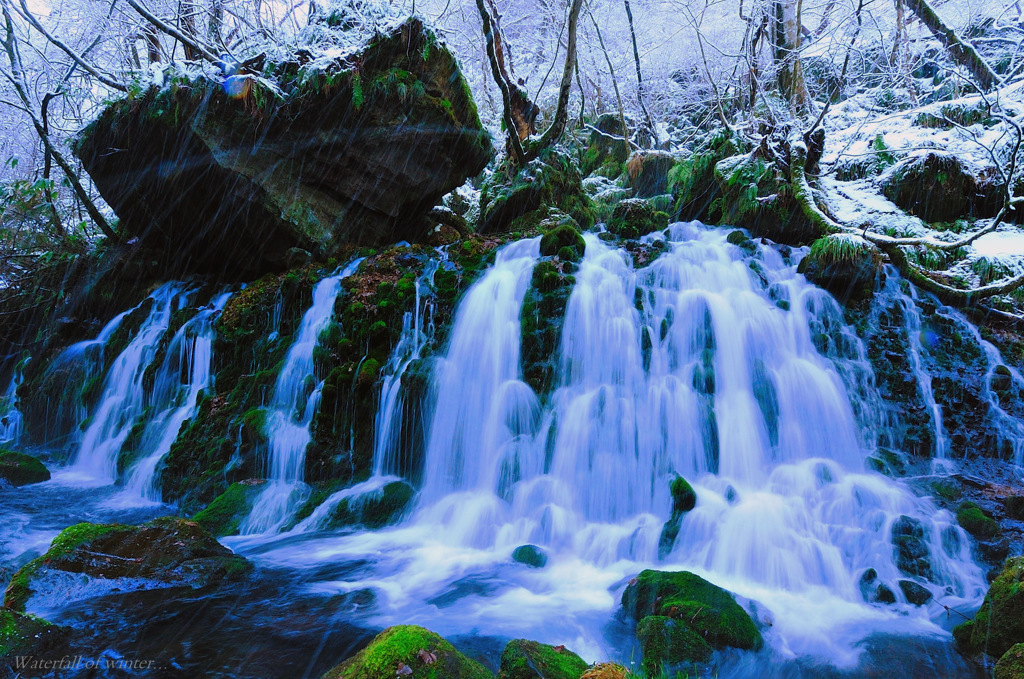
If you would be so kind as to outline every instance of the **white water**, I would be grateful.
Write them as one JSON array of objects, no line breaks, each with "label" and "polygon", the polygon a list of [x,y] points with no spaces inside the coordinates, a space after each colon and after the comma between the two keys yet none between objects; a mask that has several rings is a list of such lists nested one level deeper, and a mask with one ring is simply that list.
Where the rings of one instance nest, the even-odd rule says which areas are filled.
[{"label": "white water", "polygon": [[343,279],[355,272],[362,259],[356,259],[339,273],[324,279],[314,286],[312,305],[304,314],[295,338],[276,381],[266,417],[266,433],[268,441],[267,483],[240,529],[243,534],[274,534],[285,526],[308,493],[308,486],[304,483],[305,451],[312,438],[311,426],[319,401],[323,381],[315,376],[313,355],[319,334],[328,326]]},{"label": "white water", "polygon": [[192,418],[197,411],[201,394],[213,386],[213,343],[215,336],[215,322],[232,293],[224,293],[215,297],[209,306],[201,310],[176,332],[169,345],[162,364],[156,375],[151,403],[155,414],[147,424],[140,441],[140,450],[145,453],[129,471],[124,492],[113,501],[131,506],[140,503],[159,503],[162,497],[157,483],[159,466],[169,452],[183,424]]},{"label": "white water", "polygon": [[[172,314],[185,302],[181,283],[172,282],[162,286],[150,295],[152,310],[135,335],[119,356],[115,358],[105,378],[102,393],[91,422],[84,434],[72,465],[58,475],[62,482],[89,483],[96,485],[112,485],[116,479],[117,456],[135,421],[145,404],[144,375],[157,350],[160,339],[168,327]],[[113,331],[108,334],[107,327],[95,341],[105,345]]]},{"label": "white water", "polygon": [[11,379],[7,388],[0,398],[0,443],[12,443],[17,441],[21,433],[22,423],[22,415],[19,409],[17,391],[23,380],[24,374],[24,366],[28,358],[15,365]]},{"label": "white water", "polygon": [[[604,640],[626,582],[644,567],[691,570],[758,603],[758,615],[773,622],[766,636],[772,653],[785,657],[811,656],[842,666],[855,665],[863,639],[876,632],[945,636],[946,612],[940,605],[970,608],[987,589],[980,569],[970,560],[969,541],[950,514],[886,477],[864,469],[880,423],[867,415],[877,399],[863,350],[834,299],[806,282],[774,249],[759,245],[757,274],[724,232],[677,224],[671,231],[672,252],[635,271],[624,253],[587,234],[587,249],[565,314],[557,388],[543,403],[521,379],[519,314],[538,252],[536,240],[510,244],[459,304],[447,352],[433,373],[433,419],[427,441],[424,479],[414,514],[395,529],[282,542],[258,558],[300,569],[337,561],[371,559],[371,566],[346,579],[311,585],[325,594],[371,588],[379,594],[369,624],[421,623],[443,634],[519,635],[567,645],[592,660],[610,656]],[[902,598],[890,529],[902,514],[918,519],[927,530],[933,576],[926,585],[937,599],[923,608],[910,607]],[[659,561],[657,541],[670,510],[669,483],[677,472],[692,482],[698,495],[697,507],[684,518],[673,551]],[[857,582],[868,567],[897,594],[898,604],[887,607],[864,604]],[[528,542],[542,547],[550,557],[545,569],[531,569],[509,562],[512,550]],[[713,369],[713,388],[695,389],[695,372]]]}]

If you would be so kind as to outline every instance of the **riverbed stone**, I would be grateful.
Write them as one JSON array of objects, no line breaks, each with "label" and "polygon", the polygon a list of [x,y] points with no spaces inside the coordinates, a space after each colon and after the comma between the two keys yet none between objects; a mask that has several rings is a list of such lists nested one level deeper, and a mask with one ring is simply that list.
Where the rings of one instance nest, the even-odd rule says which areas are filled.
[{"label": "riverbed stone", "polygon": [[494,675],[476,661],[464,655],[442,637],[424,628],[411,625],[400,625],[386,629],[374,638],[366,648],[322,675],[321,679],[397,679],[492,679]]},{"label": "riverbed stone", "polygon": [[0,450],[0,482],[6,482],[13,486],[18,487],[50,480],[50,473],[38,459],[32,456],[9,450]]},{"label": "riverbed stone", "polygon": [[587,663],[575,653],[563,646],[553,646],[524,639],[514,639],[507,644],[501,656],[498,679],[578,679],[587,668]]}]

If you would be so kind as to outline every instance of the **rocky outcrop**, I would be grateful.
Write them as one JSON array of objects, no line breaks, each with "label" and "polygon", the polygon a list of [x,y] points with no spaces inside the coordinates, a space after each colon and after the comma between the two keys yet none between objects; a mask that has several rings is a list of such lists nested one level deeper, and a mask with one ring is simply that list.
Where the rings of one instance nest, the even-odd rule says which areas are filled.
[{"label": "rocky outcrop", "polygon": [[424,217],[442,196],[482,170],[492,155],[492,146],[453,54],[415,17],[376,38],[360,52],[325,62],[302,49],[284,61],[263,65],[261,78],[245,74],[173,82],[161,89],[154,87],[109,106],[81,135],[74,150],[119,219],[123,234],[167,251],[181,269],[251,273],[283,268],[295,248],[326,258],[346,243],[372,245],[424,239],[430,226]]},{"label": "rocky outcrop", "polygon": [[953,634],[958,647],[961,651],[973,655],[983,652],[997,658],[1005,654],[1016,644],[1024,642],[1024,558],[1019,557],[1007,560],[1003,570],[992,583],[981,608],[972,621],[965,622],[954,629]]},{"label": "rocky outcrop", "polygon": [[58,649],[66,638],[66,630],[34,616],[25,615],[8,609],[0,608],[0,661],[19,655],[26,656],[41,654]]},{"label": "rocky outcrop", "polygon": [[4,482],[16,487],[42,482],[50,479],[50,473],[38,459],[29,455],[6,450],[0,450],[0,485]]},{"label": "rocky outcrop", "polygon": [[4,607],[17,612],[24,612],[26,604],[33,594],[45,592],[47,581],[51,578],[64,582],[67,574],[79,574],[86,577],[75,580],[77,586],[87,587],[90,581],[97,580],[130,582],[133,589],[176,587],[202,588],[239,577],[252,568],[248,562],[221,545],[196,522],[167,516],[142,525],[102,524],[81,523],[67,528],[56,537],[45,554],[22,567],[14,576],[4,595]]},{"label": "rocky outcrop", "polygon": [[507,644],[501,656],[498,679],[578,679],[587,670],[587,664],[575,653],[562,646],[553,646],[523,639],[514,639]]},{"label": "rocky outcrop", "polygon": [[911,157],[895,165],[882,182],[881,188],[884,195],[899,207],[927,222],[951,222],[961,217],[985,218],[994,216],[1002,204],[996,184],[992,178],[982,176],[954,155],[938,151],[931,151],[925,154]]}]

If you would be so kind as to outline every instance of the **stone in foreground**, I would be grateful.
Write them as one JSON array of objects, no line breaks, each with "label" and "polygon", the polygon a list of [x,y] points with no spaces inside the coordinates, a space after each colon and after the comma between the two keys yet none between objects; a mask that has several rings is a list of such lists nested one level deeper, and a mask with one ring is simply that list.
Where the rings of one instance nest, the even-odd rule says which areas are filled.
[{"label": "stone in foreground", "polygon": [[440,636],[424,628],[410,625],[401,625],[386,629],[371,641],[369,645],[357,654],[327,672],[321,679],[446,679],[493,679],[493,675],[479,663],[465,656]]}]

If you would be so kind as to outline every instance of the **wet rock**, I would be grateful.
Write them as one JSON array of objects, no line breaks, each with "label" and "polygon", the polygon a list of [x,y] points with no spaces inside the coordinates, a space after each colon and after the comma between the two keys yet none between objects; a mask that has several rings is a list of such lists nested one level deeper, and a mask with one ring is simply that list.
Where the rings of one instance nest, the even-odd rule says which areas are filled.
[{"label": "wet rock", "polygon": [[38,459],[29,455],[7,450],[0,450],[0,482],[6,482],[16,487],[24,486],[50,480],[50,473]]},{"label": "wet rock", "polygon": [[585,242],[574,220],[563,213],[559,213],[553,219],[545,220],[541,225],[543,233],[540,245],[540,252],[542,256],[557,256],[561,261],[577,262],[583,257],[586,246]]},{"label": "wet rock", "polygon": [[665,194],[668,189],[668,174],[676,161],[672,154],[664,151],[647,150],[634,152],[627,161],[626,165],[630,187],[633,191],[633,195],[638,198],[649,198]]},{"label": "wet rock", "polygon": [[685,571],[669,572],[645,570],[629,583],[622,597],[622,604],[627,614],[639,622],[650,615],[672,617],[679,625],[689,626],[714,648],[734,647],[746,650],[755,650],[763,645],[762,637],[750,616],[736,602],[733,595],[696,575]]},{"label": "wet rock", "polygon": [[325,673],[321,679],[392,679],[410,677],[414,679],[493,679],[493,675],[479,663],[465,656],[442,637],[422,627],[407,625],[389,627],[375,637],[362,651]]},{"label": "wet rock", "polygon": [[1001,392],[1007,392],[1012,386],[1012,374],[1007,366],[1003,365],[997,365],[990,379],[990,386],[994,391]]},{"label": "wet rock", "polygon": [[381,490],[364,495],[342,500],[335,508],[326,527],[331,529],[349,525],[361,525],[375,529],[395,522],[405,511],[415,494],[415,490],[406,482],[396,481],[387,484]]},{"label": "wet rock", "polygon": [[961,527],[978,540],[991,540],[997,537],[1000,532],[999,525],[989,516],[984,513],[978,505],[972,502],[963,502],[956,511],[956,518]]},{"label": "wet rock", "polygon": [[659,557],[662,558],[672,551],[682,520],[687,513],[695,507],[697,496],[691,485],[682,476],[678,476],[672,481],[670,489],[672,497],[672,512],[670,518],[665,524],[659,539]]},{"label": "wet rock", "polygon": [[1008,517],[1015,520],[1024,520],[1024,495],[1012,495],[1007,497],[1003,501],[1005,510]]},{"label": "wet rock", "polygon": [[657,676],[663,671],[665,664],[692,663],[705,663],[711,659],[713,652],[712,648],[700,633],[684,621],[680,621],[669,617],[652,615],[644,618],[638,623],[636,633],[643,655],[643,668],[648,676]]},{"label": "wet rock", "polygon": [[1017,643],[1005,652],[999,659],[994,668],[994,679],[1024,679],[1024,643]]},{"label": "wet rock", "polygon": [[803,274],[812,282],[830,291],[842,303],[869,298],[872,294],[877,276],[882,266],[882,256],[878,248],[857,236],[845,234],[833,234],[818,239],[812,244],[810,252],[799,264],[798,272]]},{"label": "wet rock", "polygon": [[981,607],[973,621],[966,622],[954,628],[953,635],[958,647],[962,652],[972,655],[984,652],[996,657],[1002,656],[1013,646],[1024,641],[1024,556],[1008,559],[1003,569],[992,583]]},{"label": "wet rock", "polygon": [[548,558],[544,550],[534,545],[528,544],[517,547],[512,554],[512,560],[533,568],[541,568],[546,565]]},{"label": "wet rock", "polygon": [[883,194],[898,206],[928,222],[952,222],[961,217],[981,218],[994,216],[999,206],[994,197],[997,192],[990,182],[979,177],[976,171],[955,155],[940,151],[930,151],[902,161],[895,166],[882,182],[881,187]]},{"label": "wet rock", "polygon": [[562,646],[552,646],[523,639],[514,639],[507,644],[501,656],[498,679],[578,679],[587,668],[587,663],[576,654]]},{"label": "wet rock", "polygon": [[12,659],[16,656],[31,656],[45,653],[56,649],[65,643],[66,630],[34,616],[26,615],[4,608],[0,608],[0,660]]},{"label": "wet rock", "polygon": [[932,597],[932,593],[927,588],[916,582],[908,580],[899,580],[898,584],[908,602],[916,606],[921,606],[928,602]]},{"label": "wet rock", "polygon": [[548,215],[550,208],[555,208],[571,217],[581,229],[589,229],[595,222],[595,206],[584,190],[580,171],[576,162],[563,147],[551,147],[542,152],[539,157],[529,162],[522,168],[516,169],[510,160],[506,160],[486,181],[481,191],[479,232],[485,234],[502,233],[512,231],[528,231],[538,227]]},{"label": "wet rock", "polygon": [[895,550],[896,564],[900,571],[906,575],[914,577],[921,577],[927,580],[931,579],[932,571],[926,529],[920,521],[903,514],[892,526],[892,540]]},{"label": "wet rock", "polygon": [[[345,242],[367,245],[423,240],[431,224],[424,218],[441,197],[484,168],[492,153],[491,138],[483,127],[455,57],[419,19],[412,18],[376,38],[358,54],[341,58],[322,71],[309,71],[300,53],[264,67],[263,74],[278,84],[280,97],[246,74],[233,76],[228,83],[205,77],[161,89],[153,88],[110,105],[81,135],[74,150],[102,194],[120,218],[120,229],[128,236],[165,251],[186,269],[251,273],[283,268],[290,250],[297,247],[319,257],[331,256]],[[315,14],[310,22],[329,23]]]},{"label": "wet rock", "polygon": [[136,589],[147,589],[146,580],[154,587],[176,586],[202,588],[239,577],[252,569],[248,562],[221,545],[196,522],[172,517],[165,517],[141,525],[99,524],[82,523],[67,528],[56,537],[46,553],[23,567],[16,573],[5,593],[4,606],[22,613],[27,602],[36,591],[42,578],[51,574],[82,574],[90,579],[103,580],[131,578]]},{"label": "wet rock", "polygon": [[222,494],[213,500],[206,508],[195,515],[192,519],[216,537],[236,535],[240,525],[250,513],[257,498],[264,489],[265,481],[257,479],[252,479],[233,484]]},{"label": "wet rock", "polygon": [[877,572],[874,568],[868,568],[861,576],[858,584],[863,600],[869,603],[892,604],[896,602],[896,598],[894,593],[890,587],[878,579]]},{"label": "wet rock", "polygon": [[892,478],[898,478],[906,476],[908,463],[905,455],[896,451],[881,446],[876,449],[875,454],[867,458],[868,467],[873,470],[891,477]]},{"label": "wet rock", "polygon": [[647,234],[664,229],[668,226],[669,218],[666,213],[656,211],[648,201],[641,199],[635,198],[621,201],[614,209],[607,226],[609,232],[622,238],[634,239]]}]

